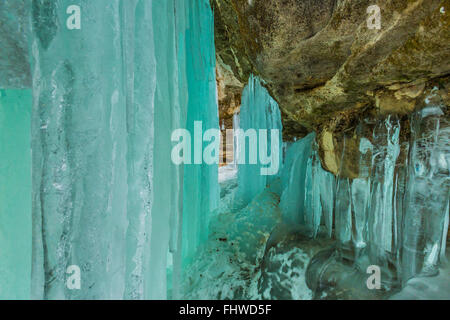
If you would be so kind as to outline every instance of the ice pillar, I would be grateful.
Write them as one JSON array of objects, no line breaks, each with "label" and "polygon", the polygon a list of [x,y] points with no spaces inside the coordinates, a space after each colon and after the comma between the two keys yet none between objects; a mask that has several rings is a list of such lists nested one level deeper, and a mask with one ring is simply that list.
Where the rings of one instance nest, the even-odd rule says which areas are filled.
[{"label": "ice pillar", "polygon": [[[33,106],[32,134],[33,156],[33,258],[32,291],[33,298],[61,299],[106,299],[123,298],[125,261],[125,236],[128,223],[126,214],[127,192],[126,142],[127,132],[126,121],[124,67],[122,57],[120,1],[100,1],[36,0],[32,2]],[[71,266],[80,269],[81,285],[74,290],[66,285],[68,271],[78,275]],[[69,20],[72,14],[75,20],[79,12],[80,25],[74,20]]]},{"label": "ice pillar", "polygon": [[31,111],[31,90],[0,90],[0,300],[7,299],[30,299],[31,258],[31,152],[30,133]]},{"label": "ice pillar", "polygon": [[[242,97],[242,103],[239,116],[239,124],[240,128],[236,134],[239,142],[238,149],[234,151],[238,153],[238,192],[236,198],[241,207],[247,205],[252,199],[266,188],[281,171],[282,157],[281,147],[282,143],[282,139],[281,135],[282,131],[281,116],[278,105],[269,94],[267,90],[262,85],[259,78],[251,75],[248,84],[244,89]],[[270,163],[263,163],[262,159],[266,158],[271,155]],[[269,168],[277,169],[270,172],[263,173],[264,168]]]},{"label": "ice pillar", "polygon": [[[33,57],[33,238],[33,297],[52,299],[164,299],[171,290],[178,292],[177,284],[183,268],[201,243],[207,238],[209,213],[218,205],[217,164],[176,166],[171,160],[171,135],[174,129],[185,128],[194,135],[194,121],[202,121],[205,129],[218,128],[212,12],[207,0],[152,1],[148,0],[117,1],[101,0],[96,1],[36,0],[32,2],[33,31],[31,44]],[[75,290],[66,284],[76,267],[80,270],[81,286]]]},{"label": "ice pillar", "polygon": [[440,107],[436,105],[431,105],[413,115],[411,122],[412,134],[412,141],[410,154],[405,217],[404,216],[403,253],[402,260],[403,282],[418,274],[427,275],[435,275],[438,271],[439,258],[442,244],[442,235],[447,233],[443,229],[448,226],[448,206],[450,177],[449,173],[450,161],[450,126],[447,118]]},{"label": "ice pillar", "polygon": [[219,195],[218,175],[219,153],[214,152],[214,163],[207,163],[205,155],[207,146],[214,142],[220,144],[220,137],[213,137],[209,140],[204,138],[207,131],[211,129],[219,130],[219,124],[216,89],[215,66],[214,25],[212,12],[208,0],[199,0],[186,2],[188,28],[185,34],[186,44],[185,49],[187,89],[188,96],[186,129],[190,132],[192,139],[192,163],[184,166],[184,181],[182,231],[182,266],[188,265],[198,247],[208,239],[209,214],[218,207]]}]

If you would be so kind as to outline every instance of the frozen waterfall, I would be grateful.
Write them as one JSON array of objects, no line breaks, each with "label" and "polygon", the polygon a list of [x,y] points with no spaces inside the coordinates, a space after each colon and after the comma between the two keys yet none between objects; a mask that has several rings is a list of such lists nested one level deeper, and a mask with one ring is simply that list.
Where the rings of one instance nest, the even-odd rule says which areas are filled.
[{"label": "frozen waterfall", "polygon": [[[420,288],[448,279],[447,263],[450,192],[450,128],[448,106],[442,100],[428,98],[409,115],[381,114],[376,108],[364,110],[348,123],[341,119],[311,127],[292,130],[286,122],[297,117],[295,106],[281,110],[262,74],[234,82],[233,100],[242,93],[240,110],[235,100],[222,123],[222,131],[233,122],[233,162],[219,169],[219,139],[219,115],[214,34],[214,15],[208,0],[0,0],[0,27],[8,32],[0,60],[0,299],[128,299],[386,299],[415,283]],[[371,291],[367,285],[368,270],[380,270],[380,290]],[[178,143],[186,148],[175,149],[177,131],[185,134]],[[180,150],[181,164],[174,160],[174,150]],[[323,148],[325,132],[329,148]]]},{"label": "frozen waterfall", "polygon": [[[170,160],[172,146],[170,142],[172,131],[178,128],[192,130],[194,120],[202,121],[206,128],[218,128],[217,104],[215,90],[215,61],[212,14],[208,1],[146,1],[142,0],[122,1],[97,0],[83,3],[83,24],[80,30],[65,29],[66,9],[73,1],[59,0],[55,1],[34,1],[32,9],[33,29],[31,44],[33,57],[32,69],[33,77],[33,253],[32,298],[53,299],[164,299],[168,291],[175,297],[179,294],[177,284],[184,266],[207,235],[208,215],[218,204],[217,166],[175,166]],[[71,265],[79,266],[83,275],[81,290],[68,290],[66,286],[66,270]],[[166,273],[172,275],[168,282]]]},{"label": "frozen waterfall", "polygon": [[315,142],[313,134],[292,144],[288,149],[283,172],[283,191],[280,205],[285,220],[289,223],[304,225],[315,236],[321,223],[329,235],[333,233],[339,243],[337,254],[342,258],[353,262],[356,268],[364,272],[369,265],[377,265],[381,268],[386,287],[398,286],[417,275],[435,275],[438,271],[438,263],[444,255],[447,230],[449,189],[449,124],[439,106],[430,106],[416,113],[411,117],[412,128],[410,141],[400,141],[399,135],[401,129],[400,120],[391,117],[378,121],[370,126],[363,122],[359,125],[372,130],[372,136],[360,138],[360,154],[359,177],[354,179],[333,176],[323,170],[320,161],[316,160]]}]

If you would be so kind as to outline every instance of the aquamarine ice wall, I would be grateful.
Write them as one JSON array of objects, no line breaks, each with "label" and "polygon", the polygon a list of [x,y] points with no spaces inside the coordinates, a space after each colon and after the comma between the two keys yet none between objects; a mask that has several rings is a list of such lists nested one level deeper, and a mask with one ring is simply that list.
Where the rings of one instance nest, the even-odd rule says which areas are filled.
[{"label": "aquamarine ice wall", "polygon": [[[247,205],[271,183],[280,175],[283,160],[282,147],[282,130],[281,115],[278,104],[270,95],[264,86],[260,78],[251,75],[242,95],[242,102],[239,117],[239,123],[241,134],[238,138],[237,160],[238,166],[238,189],[235,200],[237,208],[241,208]],[[272,172],[264,173],[264,170],[271,166],[263,162],[264,158],[270,158],[270,163],[274,169],[279,169]],[[256,139],[252,138],[252,131]],[[264,141],[266,148],[262,143]]]},{"label": "aquamarine ice wall", "polygon": [[31,147],[30,138],[31,100],[31,90],[6,90],[0,89],[0,300],[7,299],[30,299],[31,263]]},{"label": "aquamarine ice wall", "polygon": [[[352,262],[356,270],[366,270],[368,266],[375,265],[380,267],[385,288],[391,288],[400,286],[416,275],[431,276],[438,274],[440,263],[444,261],[449,212],[448,206],[450,185],[449,164],[449,124],[441,105],[430,105],[410,117],[411,131],[401,139],[402,122],[393,115],[373,122],[361,121],[356,130],[372,134],[359,136],[359,176],[354,179],[332,175],[322,169],[316,149],[315,133],[289,145],[282,174],[282,192],[280,206],[285,222],[306,227],[312,237],[316,237],[321,225],[326,233],[337,240],[336,255],[331,257]],[[345,153],[345,137],[343,155]]]},{"label": "aquamarine ice wall", "polygon": [[[32,291],[34,299],[161,299],[179,296],[178,282],[183,273],[184,266],[207,235],[209,212],[218,205],[217,165],[177,166],[171,160],[171,135],[174,129],[183,128],[191,130],[194,120],[202,121],[205,129],[219,127],[215,85],[215,61],[212,12],[207,0],[150,1],[146,0],[47,1],[35,0],[32,6],[32,34],[31,38],[33,85],[33,258]],[[81,29],[68,30],[66,23],[68,16],[66,9],[71,5],[79,5],[81,12]],[[67,286],[68,266],[79,266],[81,273],[81,288],[75,291]]]}]

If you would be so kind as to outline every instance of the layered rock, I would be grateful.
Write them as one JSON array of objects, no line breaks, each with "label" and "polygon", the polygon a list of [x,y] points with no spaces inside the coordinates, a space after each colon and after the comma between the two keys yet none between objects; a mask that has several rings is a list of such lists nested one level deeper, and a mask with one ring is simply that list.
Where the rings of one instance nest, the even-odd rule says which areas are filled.
[{"label": "layered rock", "polygon": [[[449,17],[450,4],[448,0],[394,0],[377,3],[381,10],[381,30],[369,29],[367,23],[368,15],[367,8],[375,3],[368,0],[355,1],[347,0],[289,0],[285,1],[271,0],[211,0],[215,11],[217,55],[230,67],[237,79],[245,83],[250,73],[258,74],[267,82],[267,86],[285,114],[285,121],[293,120],[308,130],[317,130],[344,111],[350,113],[362,111],[368,107],[384,112],[408,113],[415,108],[414,101],[420,93],[421,89],[429,80],[445,76],[450,72]],[[392,106],[391,101],[397,102]]]},{"label": "layered rock", "polygon": [[[258,75],[265,80],[269,91],[279,104],[282,111],[284,132],[284,139],[289,140],[295,137],[303,137],[307,132],[314,131],[318,132],[319,150],[323,166],[334,174],[342,167],[342,175],[353,178],[358,176],[357,162],[350,160],[359,158],[357,148],[350,147],[359,145],[355,124],[365,117],[375,119],[392,114],[404,116],[423,106],[425,97],[434,89],[444,105],[449,106],[450,41],[449,22],[450,1],[446,0],[391,0],[375,3],[368,0],[285,0],[211,0],[215,13],[216,51],[218,57],[233,73],[240,82],[245,83],[251,73]],[[367,9],[376,3],[381,9],[381,29],[370,29],[368,23],[371,13]],[[346,155],[342,155],[343,135],[355,137],[347,141]],[[343,158],[346,165],[340,165]]]}]

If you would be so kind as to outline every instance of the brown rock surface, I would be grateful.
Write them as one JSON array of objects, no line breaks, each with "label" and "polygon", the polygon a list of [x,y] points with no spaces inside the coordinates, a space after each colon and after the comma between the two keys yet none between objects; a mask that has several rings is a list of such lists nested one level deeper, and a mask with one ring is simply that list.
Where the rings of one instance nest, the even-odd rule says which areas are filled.
[{"label": "brown rock surface", "polygon": [[[313,130],[320,131],[322,127],[344,115],[357,117],[368,109],[382,113],[408,113],[416,108],[424,86],[433,79],[444,77],[450,73],[450,34],[449,27],[450,0],[387,0],[383,1],[357,0],[211,0],[216,20],[216,43],[217,55],[241,83],[245,83],[250,73],[260,76],[267,82],[267,87],[282,109],[285,129],[293,136]],[[367,25],[367,8],[376,3],[381,9],[381,30],[370,30]]]}]

